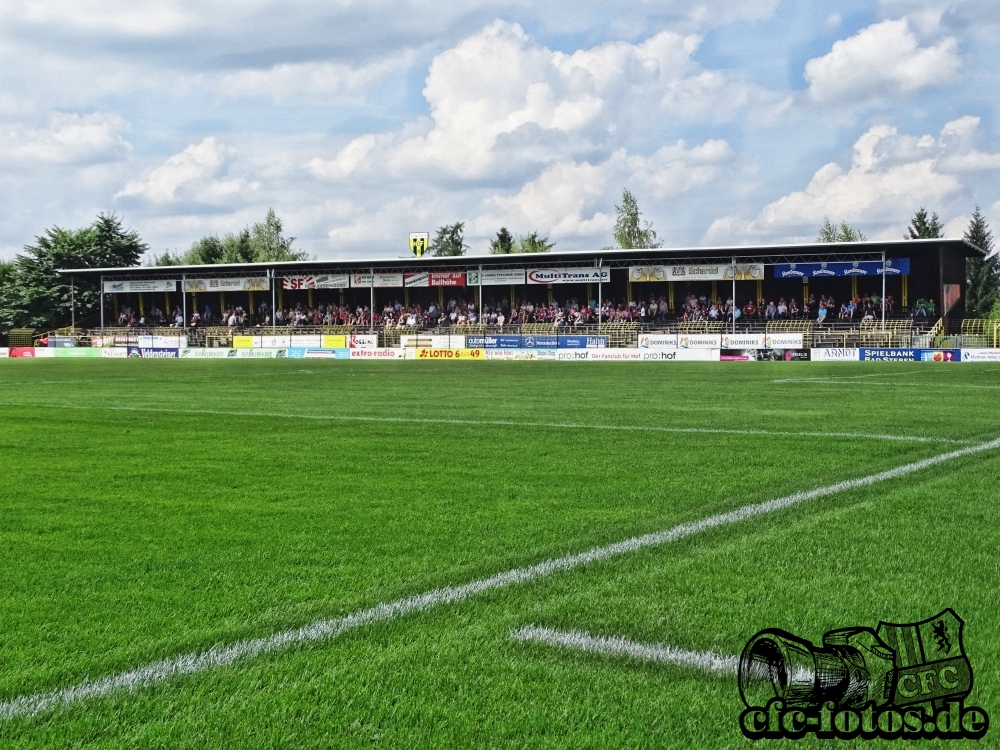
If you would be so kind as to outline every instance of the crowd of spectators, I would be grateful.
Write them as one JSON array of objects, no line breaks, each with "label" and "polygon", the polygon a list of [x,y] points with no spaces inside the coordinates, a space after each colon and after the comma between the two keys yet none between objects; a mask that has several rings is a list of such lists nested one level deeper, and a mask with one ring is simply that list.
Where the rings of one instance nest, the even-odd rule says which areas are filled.
[{"label": "crowd of spectators", "polygon": [[[451,298],[443,308],[434,303],[405,306],[397,300],[377,308],[373,320],[369,306],[332,304],[313,306],[301,305],[273,310],[263,301],[252,314],[240,306],[230,305],[216,316],[210,306],[191,311],[186,322],[180,306],[168,314],[154,305],[145,316],[128,307],[120,309],[118,325],[133,327],[155,326],[190,327],[218,325],[234,328],[280,326],[339,326],[402,328],[479,324],[497,326],[545,323],[571,327],[607,322],[659,323],[673,318],[667,300],[662,297],[644,300],[582,300],[575,298],[546,304],[517,299],[512,307],[507,299],[491,300],[481,308],[474,301]],[[675,316],[682,322],[719,321],[815,320],[818,324],[876,318],[880,316],[882,299],[876,294],[859,296],[838,304],[833,297],[812,295],[800,304],[796,298],[771,300],[749,300],[741,305],[730,297],[723,300],[688,294]],[[934,300],[919,299],[914,307],[914,315],[928,317],[934,312]],[[894,298],[886,296],[886,311],[892,312],[895,306]]]}]

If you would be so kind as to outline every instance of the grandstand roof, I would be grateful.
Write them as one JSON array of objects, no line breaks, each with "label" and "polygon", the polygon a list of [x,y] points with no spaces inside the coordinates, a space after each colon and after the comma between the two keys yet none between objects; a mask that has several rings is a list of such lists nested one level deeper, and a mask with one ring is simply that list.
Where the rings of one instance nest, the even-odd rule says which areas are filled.
[{"label": "grandstand roof", "polygon": [[967,258],[984,254],[981,249],[962,239],[923,239],[919,240],[870,241],[850,243],[801,243],[707,247],[637,249],[605,249],[578,251],[552,251],[542,254],[478,255],[415,258],[403,255],[393,258],[341,258],[257,263],[60,269],[60,273],[75,276],[168,277],[292,271],[350,272],[452,269],[501,268],[523,268],[567,264],[623,267],[633,264],[702,262],[775,263],[848,260],[879,260],[884,252],[887,257],[924,256],[944,250]]}]

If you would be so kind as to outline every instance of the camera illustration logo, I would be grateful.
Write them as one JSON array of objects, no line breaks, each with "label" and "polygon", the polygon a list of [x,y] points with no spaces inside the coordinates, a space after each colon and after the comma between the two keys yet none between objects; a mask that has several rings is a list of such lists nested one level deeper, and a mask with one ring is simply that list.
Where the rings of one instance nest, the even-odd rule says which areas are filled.
[{"label": "camera illustration logo", "polygon": [[962,642],[964,622],[953,610],[947,609],[932,618],[912,624],[879,623],[877,630],[862,626],[827,631],[820,647],[781,629],[765,629],[751,637],[740,657],[738,676],[740,694],[747,709],[739,716],[742,733],[750,739],[799,739],[811,733],[820,738],[907,739],[979,739],[987,733],[990,718],[983,709],[963,704],[973,686],[973,672]]}]

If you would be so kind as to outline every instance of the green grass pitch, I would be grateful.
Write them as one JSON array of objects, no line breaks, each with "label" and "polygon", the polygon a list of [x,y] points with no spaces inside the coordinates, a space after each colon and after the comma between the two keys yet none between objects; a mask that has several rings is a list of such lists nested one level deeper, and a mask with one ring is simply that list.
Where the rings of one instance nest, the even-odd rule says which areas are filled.
[{"label": "green grass pitch", "polygon": [[[0,701],[65,688],[190,652],[283,631],[448,585],[456,585],[743,506],[859,477],[1000,436],[1000,366],[966,364],[621,364],[268,361],[0,360]],[[0,747],[743,747],[736,680],[672,666],[516,641],[510,632],[528,624],[736,655],[754,631],[777,626],[817,642],[832,627],[922,620],[949,606],[966,620],[965,643],[976,677],[970,701],[1000,720],[1000,508],[997,501],[1000,451],[985,451],[878,484],[845,492],[636,552],[191,675],[0,722]],[[874,434],[934,438],[928,441],[875,439]],[[1000,746],[997,726],[978,746]],[[695,428],[692,432],[599,428]]]}]

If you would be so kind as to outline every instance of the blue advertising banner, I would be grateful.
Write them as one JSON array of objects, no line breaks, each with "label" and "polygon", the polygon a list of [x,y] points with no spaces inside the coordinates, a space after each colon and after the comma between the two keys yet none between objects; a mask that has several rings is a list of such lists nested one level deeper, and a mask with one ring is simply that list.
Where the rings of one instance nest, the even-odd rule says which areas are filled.
[{"label": "blue advertising banner", "polygon": [[954,349],[926,349],[904,348],[861,348],[860,353],[860,361],[911,361],[934,362],[958,362],[962,359],[960,350]]},{"label": "blue advertising banner", "polygon": [[[881,261],[850,261],[846,262],[827,262],[774,264],[774,278],[811,278],[834,277],[867,276],[877,277],[883,275],[883,269]],[[910,260],[906,258],[887,259],[884,273],[888,276],[910,274]]]},{"label": "blue advertising banner", "polygon": [[517,348],[521,348],[521,336],[513,335],[483,336],[470,336],[466,336],[466,346],[469,348],[489,348],[493,349],[500,348],[504,349]]},{"label": "blue advertising banner", "polygon": [[179,358],[179,349],[173,348],[153,348],[129,346],[127,349],[127,357],[132,358]]},{"label": "blue advertising banner", "polygon": [[526,348],[539,348],[554,349],[558,347],[558,337],[553,335],[548,337],[547,335],[535,336],[527,335],[522,337],[522,346]]},{"label": "blue advertising banner", "polygon": [[571,336],[563,335],[558,337],[558,348],[606,348],[608,340],[606,336]]}]

